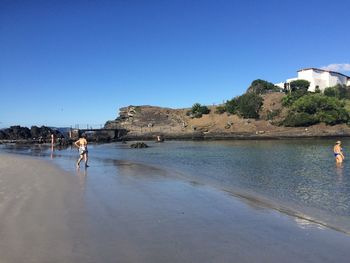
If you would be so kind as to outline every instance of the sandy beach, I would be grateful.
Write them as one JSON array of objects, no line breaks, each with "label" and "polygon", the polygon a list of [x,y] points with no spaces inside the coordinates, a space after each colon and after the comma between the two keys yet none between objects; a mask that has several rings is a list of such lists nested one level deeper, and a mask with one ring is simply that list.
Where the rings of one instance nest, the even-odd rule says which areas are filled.
[{"label": "sandy beach", "polygon": [[122,162],[115,164],[116,168],[114,173],[102,165],[92,165],[87,170],[83,169],[67,171],[48,161],[14,155],[0,154],[0,263],[17,262],[166,262],[349,262],[350,252],[350,236],[343,233],[316,225],[240,199],[206,185],[196,184],[173,177],[161,170],[132,163]]}]

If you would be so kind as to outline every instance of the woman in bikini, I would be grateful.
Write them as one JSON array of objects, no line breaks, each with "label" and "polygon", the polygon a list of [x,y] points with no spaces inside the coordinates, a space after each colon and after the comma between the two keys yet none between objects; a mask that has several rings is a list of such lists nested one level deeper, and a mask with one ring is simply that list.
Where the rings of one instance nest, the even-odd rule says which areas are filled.
[{"label": "woman in bikini", "polygon": [[343,152],[341,146],[341,141],[337,141],[333,149],[335,158],[336,159],[336,163],[338,164],[342,163],[345,158],[343,154]]},{"label": "woman in bikini", "polygon": [[83,158],[84,159],[85,165],[85,167],[88,167],[88,152],[87,145],[88,143],[86,139],[86,135],[84,134],[82,134],[81,138],[74,143],[78,148],[79,150],[79,158],[76,165],[78,169],[80,165],[80,161],[81,162]]}]

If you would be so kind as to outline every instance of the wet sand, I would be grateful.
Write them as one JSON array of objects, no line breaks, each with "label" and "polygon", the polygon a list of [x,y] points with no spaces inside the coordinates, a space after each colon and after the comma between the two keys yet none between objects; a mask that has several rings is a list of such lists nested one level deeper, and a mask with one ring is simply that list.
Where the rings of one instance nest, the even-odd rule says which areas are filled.
[{"label": "wet sand", "polygon": [[253,202],[245,202],[226,193],[207,186],[190,183],[167,175],[164,171],[126,162],[114,163],[113,167],[97,162],[86,170],[68,172],[44,160],[1,154],[0,159],[0,262],[148,262],[153,263],[162,262],[349,262],[350,254],[350,236],[340,232],[322,227],[269,209],[263,208]]}]

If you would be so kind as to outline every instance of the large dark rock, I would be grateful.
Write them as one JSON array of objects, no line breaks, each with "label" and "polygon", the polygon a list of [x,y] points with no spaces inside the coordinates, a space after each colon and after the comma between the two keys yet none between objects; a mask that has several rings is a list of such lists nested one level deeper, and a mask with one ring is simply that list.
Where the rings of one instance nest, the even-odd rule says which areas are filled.
[{"label": "large dark rock", "polygon": [[36,140],[40,139],[42,143],[43,142],[50,142],[51,140],[51,134],[54,134],[55,138],[56,139],[60,138],[64,138],[64,136],[57,130],[48,127],[42,126],[43,127],[32,126],[31,129],[17,125],[15,126],[11,126],[10,128],[4,129],[0,131],[0,140],[32,140],[30,139]]},{"label": "large dark rock", "polygon": [[138,142],[131,144],[130,147],[133,148],[147,148],[148,146],[148,145],[142,142]]},{"label": "large dark rock", "polygon": [[40,133],[40,128],[36,126],[32,126],[31,129],[31,136],[35,138],[39,138],[37,137],[41,136]]},{"label": "large dark rock", "polygon": [[0,131],[0,140],[4,140],[7,139],[7,136],[5,132],[1,130]]},{"label": "large dark rock", "polygon": [[64,136],[57,130],[44,126],[38,127],[36,126],[32,126],[30,132],[31,130],[31,137],[34,139],[43,138],[41,139],[47,140],[51,140],[51,135],[53,134],[55,138],[63,138]]},{"label": "large dark rock", "polygon": [[4,130],[7,135],[8,139],[13,140],[25,139],[29,139],[31,138],[31,134],[29,129],[26,127],[16,126],[12,126],[8,129],[6,129]]}]

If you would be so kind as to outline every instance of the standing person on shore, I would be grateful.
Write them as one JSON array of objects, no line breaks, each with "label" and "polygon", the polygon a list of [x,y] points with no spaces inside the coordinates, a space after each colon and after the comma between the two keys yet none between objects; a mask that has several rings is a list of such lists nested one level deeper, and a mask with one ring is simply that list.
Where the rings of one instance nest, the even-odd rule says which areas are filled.
[{"label": "standing person on shore", "polygon": [[54,135],[52,132],[51,134],[51,145],[53,148],[55,141]]},{"label": "standing person on shore", "polygon": [[337,141],[333,149],[335,158],[336,159],[336,163],[338,164],[342,163],[345,158],[341,147],[341,141]]},{"label": "standing person on shore", "polygon": [[82,134],[81,138],[80,138],[73,144],[78,147],[79,151],[79,158],[76,165],[78,169],[80,165],[80,163],[84,158],[85,166],[86,167],[88,167],[88,150],[87,146],[88,142],[87,143],[86,135],[84,134]]}]

